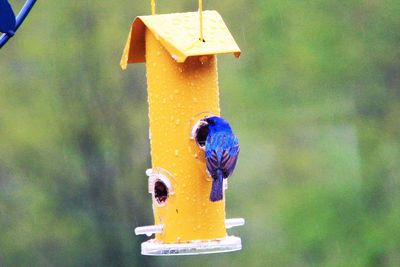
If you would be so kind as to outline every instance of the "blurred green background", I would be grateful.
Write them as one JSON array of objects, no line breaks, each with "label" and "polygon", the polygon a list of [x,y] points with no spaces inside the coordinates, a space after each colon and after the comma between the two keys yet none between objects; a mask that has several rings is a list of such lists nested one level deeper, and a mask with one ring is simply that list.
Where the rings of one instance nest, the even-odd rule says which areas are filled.
[{"label": "blurred green background", "polygon": [[[153,223],[151,201],[144,172],[150,165],[145,70],[144,64],[130,65],[126,72],[120,70],[119,61],[131,23],[136,15],[150,14],[150,1],[39,1],[18,33],[0,52],[0,266],[400,266],[400,1],[381,0],[315,1],[242,0],[204,1],[204,9],[215,9],[220,12],[243,52],[240,60],[228,55],[218,56],[222,113],[231,123],[241,142],[240,160],[227,192],[227,217],[245,217],[246,225],[228,231],[243,238],[243,250],[239,252],[204,256],[166,257],[146,257],[140,255],[140,243],[148,238],[133,235],[134,227]],[[197,1],[158,1],[157,12],[166,13],[197,10]],[[17,10],[24,1],[10,0]]]}]

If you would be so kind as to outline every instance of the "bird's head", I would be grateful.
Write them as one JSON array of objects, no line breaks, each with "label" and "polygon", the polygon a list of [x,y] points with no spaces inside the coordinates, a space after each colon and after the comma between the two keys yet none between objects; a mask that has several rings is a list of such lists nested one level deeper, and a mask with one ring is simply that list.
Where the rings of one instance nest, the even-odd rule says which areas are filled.
[{"label": "bird's head", "polygon": [[231,128],[228,122],[224,119],[220,117],[214,116],[213,117],[209,117],[202,120],[208,124],[208,127],[211,132],[214,131],[231,131]]}]

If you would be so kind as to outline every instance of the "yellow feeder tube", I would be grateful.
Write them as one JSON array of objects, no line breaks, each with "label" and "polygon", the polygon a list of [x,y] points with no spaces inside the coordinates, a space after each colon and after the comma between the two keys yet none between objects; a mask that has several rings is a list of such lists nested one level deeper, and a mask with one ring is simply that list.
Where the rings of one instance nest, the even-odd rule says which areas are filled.
[{"label": "yellow feeder tube", "polygon": [[165,206],[159,207],[155,206],[154,211],[155,225],[161,224],[164,226],[163,233],[156,235],[156,239],[168,243],[181,242],[193,240],[205,240],[226,237],[225,220],[225,201],[213,202],[209,201],[211,183],[206,173],[205,158],[204,153],[190,137],[190,131],[194,121],[194,115],[202,113],[220,114],[217,69],[217,59],[215,55],[190,57],[183,63],[177,63],[155,37],[151,31],[147,30],[145,34],[148,92],[152,164],[153,168],[160,167],[171,173],[174,178],[174,194],[169,196]]}]

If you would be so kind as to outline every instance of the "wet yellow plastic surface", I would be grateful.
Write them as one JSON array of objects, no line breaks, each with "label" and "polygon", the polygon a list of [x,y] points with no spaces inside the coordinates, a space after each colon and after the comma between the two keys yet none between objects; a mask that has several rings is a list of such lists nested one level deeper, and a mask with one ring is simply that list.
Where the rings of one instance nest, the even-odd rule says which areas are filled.
[{"label": "wet yellow plastic surface", "polygon": [[126,69],[128,63],[145,62],[145,34],[146,28],[150,30],[170,54],[177,62],[184,62],[189,56],[209,55],[225,53],[234,53],[238,58],[241,52],[240,49],[217,11],[203,11],[203,35],[205,42],[200,41],[200,26],[199,13],[195,12],[168,14],[145,16],[140,16],[136,18],[131,27],[131,29],[120,64],[123,69]]},{"label": "wet yellow plastic surface", "polygon": [[225,223],[225,200],[213,203],[209,199],[211,183],[206,173],[205,159],[204,152],[198,148],[194,141],[190,139],[190,132],[194,122],[201,117],[200,113],[207,112],[220,114],[217,69],[217,59],[215,55],[190,57],[183,63],[176,62],[151,31],[147,30],[145,34],[149,110],[151,145],[152,167],[160,167],[165,169],[174,176],[172,180],[175,192],[167,201],[164,207],[154,207],[155,224],[164,224],[164,230],[162,234],[157,234],[155,239],[168,243],[184,242],[194,240],[205,240],[226,237]]}]

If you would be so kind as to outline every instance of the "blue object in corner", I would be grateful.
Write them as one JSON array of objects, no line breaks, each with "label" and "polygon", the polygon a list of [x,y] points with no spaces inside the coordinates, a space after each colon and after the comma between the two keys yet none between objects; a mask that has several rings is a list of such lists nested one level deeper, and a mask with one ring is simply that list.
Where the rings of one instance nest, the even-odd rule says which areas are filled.
[{"label": "blue object in corner", "polygon": [[14,35],[16,24],[16,20],[15,15],[10,4],[9,4],[7,0],[0,0],[0,32],[6,33],[10,35]]},{"label": "blue object in corner", "polygon": [[37,0],[27,0],[16,17],[15,17],[11,7],[7,0],[0,0],[0,32],[4,32],[0,37],[0,48],[2,48],[15,33],[24,21],[26,17],[29,13],[33,7]]}]

